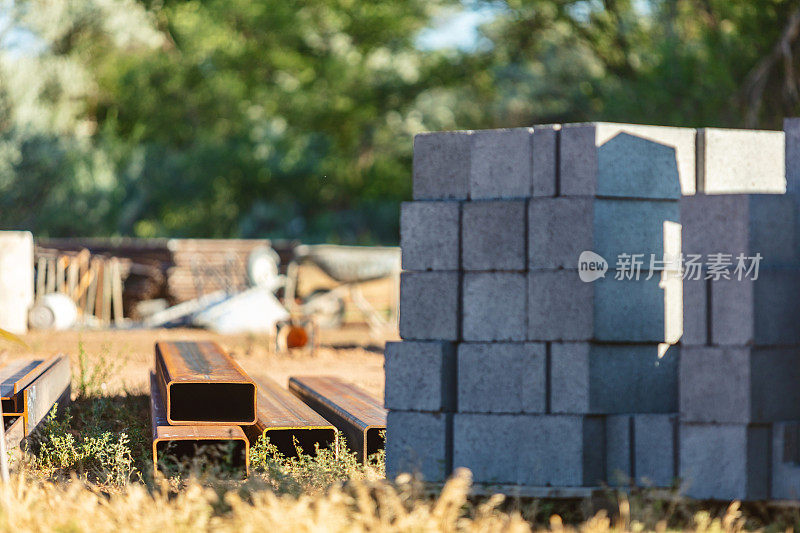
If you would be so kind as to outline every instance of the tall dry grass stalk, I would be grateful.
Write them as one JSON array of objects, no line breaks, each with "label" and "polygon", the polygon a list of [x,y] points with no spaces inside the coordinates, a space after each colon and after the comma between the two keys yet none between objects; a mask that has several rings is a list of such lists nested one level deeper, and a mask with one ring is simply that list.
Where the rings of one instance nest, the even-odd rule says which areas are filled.
[{"label": "tall dry grass stalk", "polygon": [[[180,491],[172,491],[167,484],[150,491],[142,484],[134,483],[111,495],[78,480],[67,483],[42,482],[20,475],[14,476],[9,484],[0,487],[0,532],[39,531],[43,532],[118,531],[154,532],[225,531],[271,533],[333,532],[434,531],[526,532],[532,529],[519,513],[499,510],[503,497],[492,497],[474,506],[467,500],[472,478],[467,470],[460,470],[446,485],[437,498],[425,497],[419,486],[407,477],[393,484],[382,481],[359,481],[333,487],[322,494],[280,495],[256,479],[236,485],[224,485],[207,481],[188,481]],[[544,530],[560,532],[640,532],[647,528],[624,516],[612,521],[602,512],[575,528],[564,526],[559,517],[553,516]],[[742,531],[744,522],[735,503],[723,518],[712,520],[708,514],[698,513],[691,529],[702,533]],[[663,532],[667,525],[661,522],[654,530]]]}]

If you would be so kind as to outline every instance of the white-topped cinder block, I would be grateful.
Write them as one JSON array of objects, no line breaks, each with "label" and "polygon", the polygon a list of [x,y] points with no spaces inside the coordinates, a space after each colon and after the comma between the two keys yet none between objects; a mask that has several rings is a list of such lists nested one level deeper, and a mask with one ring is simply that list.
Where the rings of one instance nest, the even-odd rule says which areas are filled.
[{"label": "white-topped cinder block", "polygon": [[750,193],[786,193],[786,182],[784,152],[785,147],[784,132],[780,131],[748,130],[709,128],[697,129],[697,151],[698,155],[697,168],[697,191],[709,194]]}]

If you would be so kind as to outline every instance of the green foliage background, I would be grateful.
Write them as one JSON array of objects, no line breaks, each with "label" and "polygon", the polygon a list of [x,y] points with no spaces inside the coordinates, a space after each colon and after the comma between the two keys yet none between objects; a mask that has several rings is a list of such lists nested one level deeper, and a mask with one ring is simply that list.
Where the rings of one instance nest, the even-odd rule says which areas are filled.
[{"label": "green foliage background", "polygon": [[[605,120],[688,126],[758,127],[780,129],[782,117],[798,112],[800,8],[795,0],[509,0],[496,2],[441,0],[141,0],[0,0],[0,38],[24,34],[27,45],[0,47],[0,228],[31,230],[42,236],[126,236],[267,237],[350,243],[395,243],[399,202],[410,197],[412,135],[427,130],[522,126],[539,123]],[[493,13],[469,49],[424,49],[417,37],[447,13],[463,8]]]}]

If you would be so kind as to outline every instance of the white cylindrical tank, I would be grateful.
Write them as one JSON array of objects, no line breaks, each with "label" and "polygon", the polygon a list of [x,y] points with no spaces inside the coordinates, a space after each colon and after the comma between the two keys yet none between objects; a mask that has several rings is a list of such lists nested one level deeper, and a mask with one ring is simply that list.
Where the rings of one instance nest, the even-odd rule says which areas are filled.
[{"label": "white cylindrical tank", "polygon": [[32,306],[34,297],[34,250],[33,237],[30,232],[12,231],[0,231],[0,328],[16,334],[22,334],[27,332],[28,309]]}]

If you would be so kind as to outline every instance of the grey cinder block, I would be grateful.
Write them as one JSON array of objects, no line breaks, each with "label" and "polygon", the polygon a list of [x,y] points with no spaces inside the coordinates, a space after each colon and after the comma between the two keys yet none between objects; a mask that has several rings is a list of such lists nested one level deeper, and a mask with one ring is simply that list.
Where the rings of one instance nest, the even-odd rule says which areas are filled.
[{"label": "grey cinder block", "polygon": [[506,415],[462,414],[454,414],[454,467],[466,467],[472,469],[474,481],[478,483],[513,483],[528,486],[598,486],[604,477],[604,425],[601,418],[590,417],[547,415]]},{"label": "grey cinder block", "polygon": [[458,411],[466,413],[545,413],[546,395],[546,346],[542,343],[463,343],[458,346]]},{"label": "grey cinder block", "polygon": [[385,407],[392,410],[415,411],[451,411],[455,410],[456,390],[456,351],[454,343],[442,342],[423,342],[406,341],[387,343],[385,349]]},{"label": "grey cinder block", "polygon": [[680,200],[683,244],[682,253],[689,255],[730,254],[734,260],[741,254],[749,258],[761,253],[761,267],[798,265],[797,210],[794,198],[789,195],[767,194],[729,194],[711,195],[699,194],[692,197],[685,197]]},{"label": "grey cinder block", "polygon": [[545,340],[558,340],[575,341],[592,339],[594,327],[594,286],[590,283],[585,283],[580,280],[577,271],[536,271],[528,273],[528,339],[540,341]]},{"label": "grey cinder block", "polygon": [[462,230],[462,241],[463,269],[469,271],[490,271],[494,270],[513,271],[524,271],[526,267],[525,241],[526,237],[525,225],[526,209],[525,201],[513,200],[466,202],[463,207]]},{"label": "grey cinder block", "polygon": [[533,127],[508,129],[481,130],[473,132],[473,144],[471,152],[470,175],[470,198],[475,199],[526,198],[531,195],[534,133]]},{"label": "grey cinder block", "polygon": [[[655,256],[656,260],[664,259],[665,249],[679,247],[679,242],[665,242],[665,225],[680,223],[680,213],[679,202],[667,201],[621,200],[597,199],[594,203],[594,235],[595,242],[592,249],[607,260],[610,265],[615,265],[620,254],[643,254],[643,269],[649,270],[651,255]],[[667,232],[667,236],[675,241],[680,238],[680,234]]]},{"label": "grey cinder block", "polygon": [[689,497],[704,499],[727,500],[755,500],[769,498],[770,436],[770,426],[743,425],[689,424],[681,423],[679,431],[680,452],[680,467],[679,472],[683,487]]},{"label": "grey cinder block", "polygon": [[412,273],[407,272],[401,274],[399,330],[401,338],[408,340],[458,340],[458,335],[460,274],[456,272],[434,272]]},{"label": "grey cinder block", "polygon": [[800,500],[800,469],[798,444],[800,439],[800,422],[783,422],[772,424],[772,450],[771,491],[770,495],[771,499],[786,500]]},{"label": "grey cinder block", "polygon": [[647,487],[671,487],[677,476],[677,417],[673,414],[634,414],[606,416],[607,467],[609,484],[616,486],[634,484]]},{"label": "grey cinder block", "polygon": [[657,344],[553,343],[551,347],[550,380],[551,388],[551,410],[555,413],[586,414],[668,413],[677,412],[678,402],[678,363],[680,350],[678,346],[669,347],[666,351]]},{"label": "grey cinder block", "polygon": [[666,199],[678,199],[681,194],[695,194],[695,129],[606,123],[564,124],[560,132],[560,194],[564,196],[591,196]]},{"label": "grey cinder block", "polygon": [[560,125],[556,124],[549,125],[536,125],[533,129],[533,167],[532,171],[533,177],[532,197],[552,197],[557,194],[556,183],[558,160],[557,154],[559,138]]},{"label": "grey cinder block", "polygon": [[[529,269],[577,268],[579,255],[586,250],[595,252],[604,258],[613,270],[620,254],[639,254],[643,270],[649,270],[651,254],[659,261],[664,259],[665,251],[675,250],[675,256],[680,250],[680,233],[677,229],[680,220],[678,203],[669,201],[625,200],[596,199],[585,197],[538,198],[531,200],[529,207],[529,235],[528,239]],[[674,224],[676,231],[665,231],[665,225]]]},{"label": "grey cinder block", "polygon": [[633,423],[630,415],[611,415],[606,417],[606,457],[607,483],[611,486],[627,486],[632,484],[633,478],[633,457],[632,453],[633,429]]},{"label": "grey cinder block", "polygon": [[617,342],[664,342],[667,325],[667,316],[665,311],[671,300],[679,299],[682,291],[680,284],[661,285],[661,274],[656,274],[648,281],[645,276],[638,280],[616,280],[609,276],[598,280],[591,284],[594,290],[594,338],[598,340]]},{"label": "grey cinder block", "polygon": [[490,273],[464,273],[463,304],[463,339],[469,341],[524,341],[526,336],[526,274],[514,273],[492,272]]},{"label": "grey cinder block", "polygon": [[677,476],[677,416],[671,414],[667,415],[637,414],[632,416],[634,441],[633,452],[634,458],[635,478],[638,484],[645,486],[662,487],[669,487],[673,485]]},{"label": "grey cinder block", "polygon": [[630,345],[598,344],[591,346],[589,353],[589,363],[590,387],[589,396],[591,412],[604,414],[625,413],[670,413],[677,412],[678,404],[678,362],[680,358],[680,349],[676,346],[669,347],[664,354],[657,344]]},{"label": "grey cinder block", "polygon": [[429,202],[404,202],[401,207],[400,230],[400,243],[402,251],[402,267],[406,270],[422,271],[429,270],[458,270],[460,263],[460,206],[458,202],[447,202],[431,201]]},{"label": "grey cinder block", "polygon": [[[680,304],[682,288],[680,283],[660,285],[661,274],[655,274],[648,281],[646,272],[637,280],[616,280],[612,271],[605,277],[589,283],[581,281],[577,271],[569,270],[554,271],[531,271],[528,275],[528,340],[577,341],[597,339],[612,342],[664,342],[668,328],[666,310]],[[670,319],[676,321],[682,321],[679,313]]]},{"label": "grey cinder block", "polygon": [[706,128],[697,130],[698,154],[698,192],[713,194],[740,193],[782,193],[786,191],[784,152],[784,133],[780,131],[765,131]]},{"label": "grey cinder block", "polygon": [[578,267],[578,259],[583,250],[595,251],[594,198],[535,198],[530,201],[528,209],[528,249],[529,269],[554,269],[561,268],[574,269]]},{"label": "grey cinder block", "polygon": [[776,270],[761,268],[757,279],[741,279],[719,280],[710,282],[711,302],[711,343],[717,345],[787,345],[800,343],[800,330],[797,326],[796,316],[797,304],[800,293],[800,269]]},{"label": "grey cinder block", "polygon": [[682,301],[683,317],[683,334],[681,338],[682,345],[687,346],[704,345],[708,343],[708,298],[708,282],[703,279],[696,280],[692,279],[685,279],[682,281],[683,287]]},{"label": "grey cinder block", "polygon": [[399,474],[405,472],[421,475],[426,482],[443,482],[450,473],[452,458],[450,437],[451,433],[447,426],[452,427],[452,414],[390,411],[387,416],[386,453],[386,470],[388,479],[393,479]]},{"label": "grey cinder block", "polygon": [[679,376],[680,382],[680,409],[682,420],[690,422],[757,423],[795,419],[800,418],[800,388],[796,386],[800,379],[800,347],[682,347]]},{"label": "grey cinder block", "polygon": [[469,197],[469,183],[472,137],[472,131],[455,131],[418,134],[414,139],[413,170],[413,196],[414,200],[429,199],[453,199],[464,200]]},{"label": "grey cinder block", "polygon": [[591,380],[590,371],[590,344],[585,342],[554,343],[550,345],[551,354],[550,369],[550,408],[553,413],[581,414],[590,412],[590,401],[589,397]]}]

